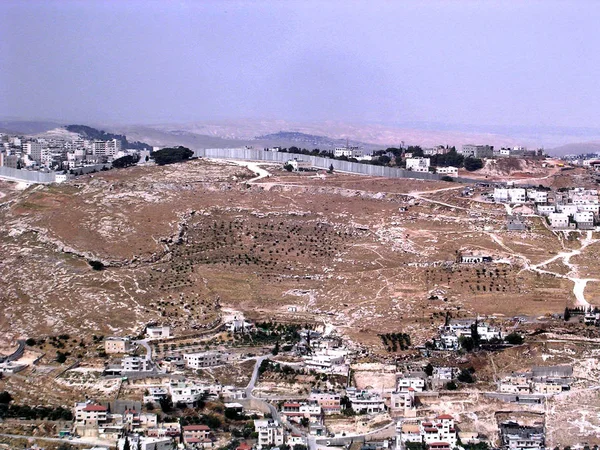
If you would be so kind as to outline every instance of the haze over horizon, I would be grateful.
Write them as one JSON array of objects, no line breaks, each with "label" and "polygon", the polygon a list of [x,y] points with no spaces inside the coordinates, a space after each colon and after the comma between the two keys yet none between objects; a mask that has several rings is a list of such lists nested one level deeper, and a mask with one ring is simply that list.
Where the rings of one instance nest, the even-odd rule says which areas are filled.
[{"label": "haze over horizon", "polygon": [[5,63],[0,71],[0,116],[53,119],[74,122],[106,122],[130,124],[236,120],[245,118],[309,122],[326,121],[485,132],[553,130],[579,130],[583,137],[600,135],[596,82],[600,69],[596,56],[599,39],[600,4],[596,2],[474,2],[470,1],[386,2],[294,1],[220,2],[140,2],[10,1],[3,3],[5,22],[0,48]]}]

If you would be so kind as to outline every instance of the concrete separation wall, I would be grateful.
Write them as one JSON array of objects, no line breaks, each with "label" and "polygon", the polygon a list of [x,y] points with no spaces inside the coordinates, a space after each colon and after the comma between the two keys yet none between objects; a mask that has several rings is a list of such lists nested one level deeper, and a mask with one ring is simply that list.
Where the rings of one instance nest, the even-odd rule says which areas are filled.
[{"label": "concrete separation wall", "polygon": [[[244,160],[270,162],[283,164],[290,159],[296,158],[299,160],[309,162],[312,167],[328,170],[332,165],[334,170],[370,176],[393,178],[408,178],[428,180],[440,180],[443,175],[426,172],[415,172],[393,167],[371,165],[327,158],[317,156],[291,153],[266,151],[257,149],[235,148],[222,148],[214,149],[198,149],[194,151],[194,156],[199,157],[222,159]],[[457,177],[453,179],[458,182],[469,183],[476,182],[476,180],[461,177]]]},{"label": "concrete separation wall", "polygon": [[3,166],[0,166],[0,178],[4,178],[13,181],[21,181],[29,183],[55,183],[55,173],[50,173],[35,171],[24,170],[11,168]]}]

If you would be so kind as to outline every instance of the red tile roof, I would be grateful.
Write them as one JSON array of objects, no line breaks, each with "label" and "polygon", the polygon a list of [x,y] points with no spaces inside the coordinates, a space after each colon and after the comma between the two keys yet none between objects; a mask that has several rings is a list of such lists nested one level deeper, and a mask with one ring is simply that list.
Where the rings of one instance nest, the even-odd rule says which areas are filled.
[{"label": "red tile roof", "polygon": [[245,442],[243,442],[238,446],[236,450],[251,450],[252,447]]},{"label": "red tile roof", "polygon": [[454,419],[453,416],[446,414],[442,415],[437,416],[437,419],[444,420],[444,419],[448,420],[452,420]]},{"label": "red tile roof", "polygon": [[91,404],[82,409],[84,410],[82,411],[90,412],[94,411],[98,412],[107,411],[107,408],[103,406],[99,405],[93,405]]}]

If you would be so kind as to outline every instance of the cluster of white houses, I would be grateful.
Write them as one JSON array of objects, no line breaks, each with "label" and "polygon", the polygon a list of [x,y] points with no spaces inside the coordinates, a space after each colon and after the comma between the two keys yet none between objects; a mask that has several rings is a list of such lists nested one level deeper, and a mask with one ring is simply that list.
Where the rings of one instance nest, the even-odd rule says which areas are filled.
[{"label": "cluster of white houses", "polygon": [[504,203],[516,204],[533,203],[537,214],[547,217],[551,227],[558,229],[581,229],[586,230],[593,229],[598,217],[600,206],[597,190],[593,189],[574,188],[555,192],[533,188],[534,189],[516,188],[494,188],[493,201]]},{"label": "cluster of white houses", "polygon": [[429,450],[452,450],[457,446],[458,436],[454,418],[450,415],[440,415],[432,419],[425,419],[410,421],[399,421],[397,425],[396,439],[397,439],[396,447],[401,449],[406,447],[406,443],[418,443],[425,444]]},{"label": "cluster of white houses", "polygon": [[521,394],[540,394],[553,395],[569,390],[572,382],[573,372],[572,366],[550,366],[548,367],[533,367],[531,371],[527,372],[517,372],[509,374],[500,380],[498,384],[498,389],[500,393]]},{"label": "cluster of white houses", "polygon": [[51,138],[28,138],[20,136],[12,136],[0,133],[0,166],[37,170],[65,170],[74,169],[106,163],[127,155],[138,155],[142,164],[150,154],[150,150],[126,149],[122,147],[122,141],[118,139],[95,140],[80,138],[73,139]]},{"label": "cluster of white houses", "polygon": [[136,407],[117,407],[115,412],[107,406],[87,401],[75,404],[73,433],[84,437],[107,439],[117,441],[117,449],[123,449],[125,445],[125,439],[129,441],[130,448],[138,448],[146,450],[171,450],[176,443],[175,439],[182,441],[185,449],[213,447],[214,437],[210,428],[205,425],[189,425],[181,426],[179,422],[159,422],[157,414],[149,412],[141,412],[139,403]]},{"label": "cluster of white houses", "polygon": [[491,342],[504,339],[504,335],[501,329],[492,326],[483,321],[472,319],[454,319],[448,324],[440,327],[439,332],[439,337],[434,340],[434,344],[437,349],[444,350],[450,350],[457,351],[460,347],[461,338],[468,338],[476,334],[479,338],[481,342]]}]

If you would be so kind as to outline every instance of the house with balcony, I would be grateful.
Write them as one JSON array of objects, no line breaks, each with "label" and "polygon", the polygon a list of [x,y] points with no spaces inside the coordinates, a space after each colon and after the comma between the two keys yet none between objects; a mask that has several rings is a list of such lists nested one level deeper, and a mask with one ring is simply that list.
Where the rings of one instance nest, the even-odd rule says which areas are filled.
[{"label": "house with balcony", "polygon": [[285,442],[285,432],[282,424],[276,420],[272,419],[263,419],[259,420],[254,420],[254,424],[255,432],[258,434],[257,443],[258,448],[277,446],[283,445]]},{"label": "house with balcony", "polygon": [[210,436],[211,431],[209,427],[205,425],[187,425],[182,427],[183,439],[185,445],[191,446],[195,448],[201,448],[205,446],[212,446],[212,440]]}]

